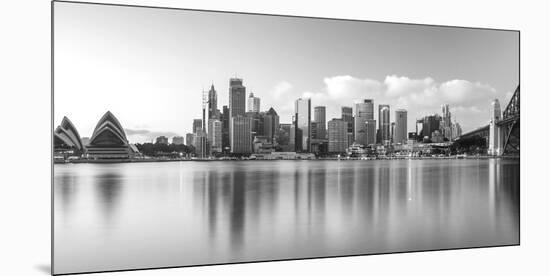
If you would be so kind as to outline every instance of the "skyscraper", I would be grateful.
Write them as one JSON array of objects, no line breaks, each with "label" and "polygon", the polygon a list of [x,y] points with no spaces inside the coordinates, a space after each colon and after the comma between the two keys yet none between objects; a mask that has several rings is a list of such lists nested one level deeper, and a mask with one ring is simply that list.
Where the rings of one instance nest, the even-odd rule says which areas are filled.
[{"label": "skyscraper", "polygon": [[498,128],[497,123],[502,119],[502,115],[499,101],[498,99],[494,99],[491,104],[490,116],[489,127],[489,141],[488,154],[493,155],[500,155],[501,153],[502,134],[499,127]]},{"label": "skyscraper", "polygon": [[253,93],[250,93],[248,99],[248,112],[260,112],[260,99],[259,97],[255,97]]},{"label": "skyscraper", "polygon": [[208,142],[210,146],[210,149],[211,153],[217,153],[222,152],[222,122],[218,119],[209,119],[208,124]]},{"label": "skyscraper", "polygon": [[444,137],[451,141],[452,138],[452,128],[451,113],[449,109],[449,104],[445,104],[441,106],[442,110],[442,117],[440,129]]},{"label": "skyscraper", "polygon": [[219,116],[219,111],[217,108],[217,93],[215,89],[213,83],[208,93],[208,118],[211,119],[218,118]]},{"label": "skyscraper", "polygon": [[277,132],[279,128],[279,117],[276,111],[271,107],[265,114],[263,118],[264,122],[263,124],[264,128],[264,136],[268,136],[269,142],[273,143]]},{"label": "skyscraper", "polygon": [[[241,137],[239,136],[234,136],[231,129],[232,125],[231,119],[236,116],[245,116],[246,110],[246,89],[243,85],[243,80],[238,78],[230,78],[229,95],[229,133],[230,131],[229,140],[231,149],[233,145],[240,145],[242,141],[232,141],[233,137]],[[230,152],[235,152],[232,148]],[[240,119],[238,122],[242,121]]]},{"label": "skyscraper", "polygon": [[207,157],[207,138],[206,133],[201,129],[203,128],[199,128],[195,134],[194,132],[193,139],[193,145],[195,149],[195,153],[196,157],[203,158]]},{"label": "skyscraper", "polygon": [[390,117],[390,106],[388,105],[379,105],[379,118],[378,116],[379,124],[379,131],[380,135],[379,140],[378,142],[382,144],[386,144],[390,142],[391,138],[390,133],[390,124],[391,126]]},{"label": "skyscraper", "polygon": [[317,130],[316,128],[317,134],[317,139],[326,139],[326,107],[324,106],[317,106],[315,107],[314,108],[314,121],[317,125]]},{"label": "skyscraper", "polygon": [[393,142],[395,143],[406,144],[408,139],[407,126],[407,111],[403,109],[399,109],[395,111],[395,126]]},{"label": "skyscraper", "polygon": [[230,78],[229,95],[229,106],[230,118],[238,115],[245,116],[246,94],[246,89],[243,85],[243,80],[238,78]]},{"label": "skyscraper", "polygon": [[372,119],[368,119],[365,123],[366,144],[364,145],[371,145],[376,144],[376,120]]},{"label": "skyscraper", "polygon": [[373,120],[373,104],[374,104],[372,99],[366,99],[361,102],[357,102],[355,108],[355,125],[354,123],[355,131],[355,142],[362,145],[368,145],[368,142],[376,139],[376,125],[375,127],[375,131],[372,133],[369,132],[369,137],[367,135],[366,124],[367,120]]},{"label": "skyscraper", "polygon": [[224,105],[222,109],[223,111],[221,115],[222,127],[222,152],[229,152],[230,147],[229,130],[230,117],[229,110],[228,106]]},{"label": "skyscraper", "polygon": [[296,136],[296,152],[309,152],[311,148],[311,99],[307,98],[300,98],[295,101],[295,120],[296,134],[301,134]]},{"label": "skyscraper", "polygon": [[353,144],[354,138],[354,125],[353,112],[353,108],[351,107],[342,107],[341,110],[342,114],[341,117],[343,121],[347,122],[348,126],[348,145],[349,145]]},{"label": "skyscraper", "polygon": [[252,122],[251,118],[244,116],[238,115],[230,118],[230,145],[232,153],[239,153],[244,154],[252,152],[252,139],[251,128]]},{"label": "skyscraper", "polygon": [[198,128],[199,129],[202,129],[202,119],[194,119],[193,122],[193,133],[197,133]]},{"label": "skyscraper", "polygon": [[340,153],[345,152],[348,147],[348,123],[342,119],[338,119],[334,118],[328,122],[328,152],[333,153]]}]

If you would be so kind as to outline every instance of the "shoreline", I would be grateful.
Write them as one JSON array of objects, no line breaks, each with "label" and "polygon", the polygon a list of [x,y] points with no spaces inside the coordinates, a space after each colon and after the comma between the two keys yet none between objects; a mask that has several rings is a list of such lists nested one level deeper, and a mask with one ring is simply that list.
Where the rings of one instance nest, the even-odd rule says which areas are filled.
[{"label": "shoreline", "polygon": [[483,159],[520,159],[520,156],[464,156],[460,157],[456,156],[434,157],[399,157],[377,158],[362,158],[358,157],[350,158],[329,158],[307,159],[232,159],[166,159],[130,159],[124,160],[120,159],[108,160],[89,160],[85,159],[67,160],[60,162],[54,160],[54,164],[62,165],[63,164],[102,164],[125,163],[142,163],[165,162],[222,162],[271,161],[376,161],[399,160],[460,160],[467,159],[471,160],[476,159],[478,160]]}]

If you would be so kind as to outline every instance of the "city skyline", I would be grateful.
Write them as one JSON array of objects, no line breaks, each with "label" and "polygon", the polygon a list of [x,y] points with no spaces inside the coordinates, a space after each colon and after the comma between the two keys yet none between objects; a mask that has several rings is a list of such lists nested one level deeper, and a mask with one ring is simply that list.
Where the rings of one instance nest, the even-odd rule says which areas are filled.
[{"label": "city skyline", "polygon": [[[279,113],[281,123],[291,123],[295,99],[310,97],[312,106],[326,106],[326,122],[340,117],[342,106],[355,106],[355,100],[374,99],[374,119],[379,123],[377,107],[380,103],[390,105],[390,121],[395,122],[393,111],[402,108],[408,111],[408,133],[414,129],[415,120],[427,115],[441,112],[441,105],[450,104],[450,111],[466,132],[488,123],[490,116],[490,104],[495,98],[505,105],[518,83],[518,69],[517,33],[444,27],[385,24],[373,22],[355,22],[217,13],[211,12],[197,13],[164,10],[153,13],[145,9],[129,9],[122,15],[107,6],[94,6],[85,10],[76,5],[58,3],[62,12],[56,18],[55,48],[56,62],[56,81],[54,105],[56,122],[68,115],[84,137],[92,134],[94,119],[108,110],[115,112],[126,128],[131,143],[151,141],[158,136],[183,136],[191,132],[192,120],[201,117],[202,91],[208,91],[212,84],[217,92],[217,109],[229,104],[228,79],[234,76],[245,79],[246,97],[250,91],[261,100],[262,112],[272,107]],[[150,16],[151,23],[145,31],[136,22],[144,16]],[[317,27],[324,29],[324,37],[315,36]],[[74,94],[87,96],[87,105],[81,104],[82,99]],[[154,31],[161,30],[168,35],[157,36]],[[397,42],[406,41],[406,49]],[[194,38],[191,46],[186,37]],[[81,39],[69,40],[76,35]],[[107,96],[110,101],[100,101]],[[240,30],[234,35],[232,29]]]}]

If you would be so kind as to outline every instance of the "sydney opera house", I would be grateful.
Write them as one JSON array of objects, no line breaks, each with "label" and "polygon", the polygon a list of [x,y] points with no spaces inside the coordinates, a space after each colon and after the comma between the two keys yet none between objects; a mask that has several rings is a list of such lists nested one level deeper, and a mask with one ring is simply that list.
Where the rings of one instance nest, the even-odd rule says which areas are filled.
[{"label": "sydney opera house", "polygon": [[64,159],[70,156],[74,158],[80,158],[86,160],[102,160],[106,161],[113,160],[128,160],[138,153],[136,148],[130,145],[122,126],[116,117],[108,110],[98,122],[88,143],[84,145],[78,132],[70,120],[66,117],[63,118],[61,125],[56,128],[54,132],[54,156],[58,159]]}]

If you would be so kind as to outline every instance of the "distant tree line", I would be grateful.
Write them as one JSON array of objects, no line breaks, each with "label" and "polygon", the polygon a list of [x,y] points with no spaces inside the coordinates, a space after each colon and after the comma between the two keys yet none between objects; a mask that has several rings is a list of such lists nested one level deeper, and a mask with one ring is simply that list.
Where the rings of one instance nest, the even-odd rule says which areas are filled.
[{"label": "distant tree line", "polygon": [[193,153],[195,148],[181,144],[178,145],[174,144],[152,143],[144,143],[142,144],[136,144],[137,149],[143,154],[147,156],[155,157],[166,156],[172,157],[176,157],[180,155],[180,153],[184,154]]},{"label": "distant tree line", "polygon": [[462,153],[471,154],[486,154],[488,146],[486,139],[480,136],[476,135],[471,137],[460,139],[454,142],[450,149],[453,154],[464,154]]}]

